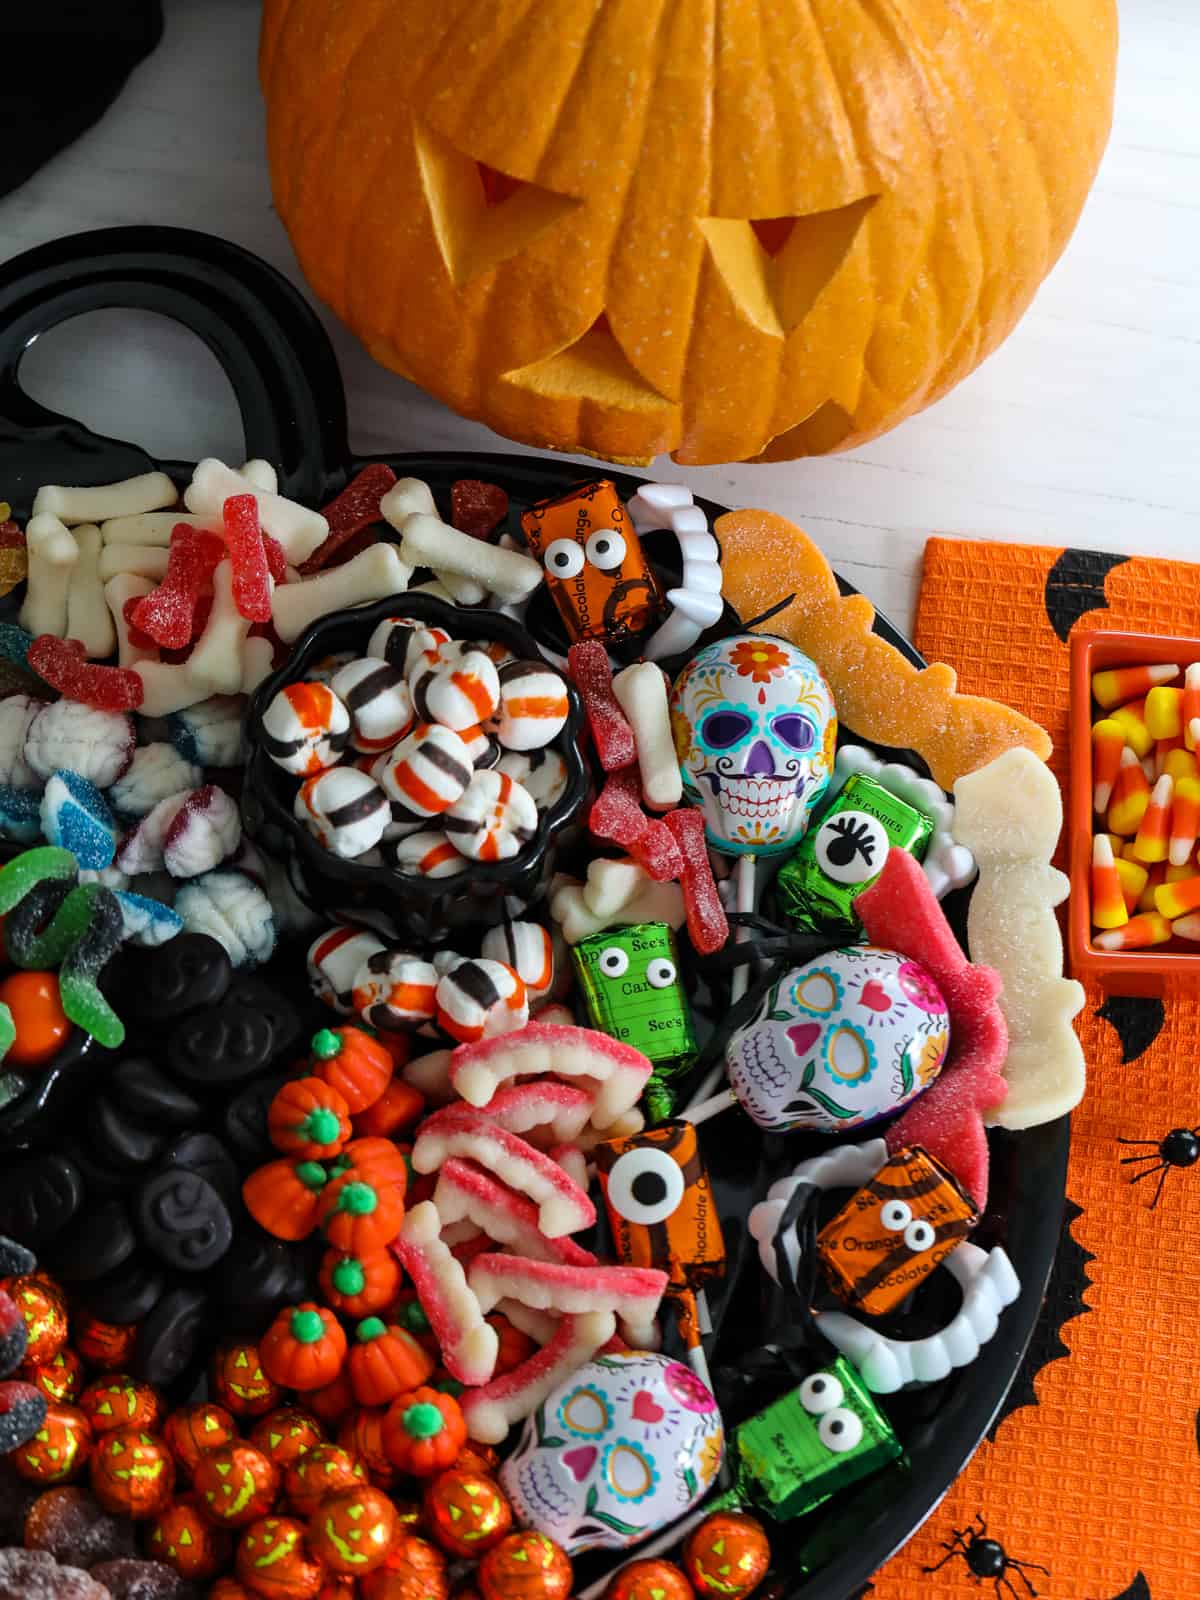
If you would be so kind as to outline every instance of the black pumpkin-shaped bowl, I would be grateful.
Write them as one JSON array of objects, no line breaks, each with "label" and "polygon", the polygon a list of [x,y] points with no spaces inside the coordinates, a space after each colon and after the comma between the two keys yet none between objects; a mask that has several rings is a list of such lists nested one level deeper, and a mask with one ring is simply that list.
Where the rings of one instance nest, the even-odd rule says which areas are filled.
[{"label": "black pumpkin-shaped bowl", "polygon": [[557,837],[574,820],[586,797],[587,777],[578,742],[584,714],[577,691],[567,682],[568,721],[550,743],[566,767],[566,786],[554,804],[539,814],[538,830],[515,857],[499,862],[472,862],[470,870],[453,877],[433,878],[342,858],[325,848],[292,812],[300,780],[279,767],[267,752],[261,718],[279,690],[304,678],[313,663],[345,650],[362,655],[377,624],[399,615],[445,629],[453,638],[500,642],[520,659],[543,658],[533,638],[513,620],[496,611],[451,606],[431,595],[406,592],[363,607],[332,613],[312,625],[299,639],[284,667],[260,686],[250,707],[246,731],[248,752],[241,806],[245,828],[263,850],[286,864],[290,880],[302,898],[320,914],[368,925],[388,939],[443,943],[459,928],[489,926],[501,920],[506,896],[532,902],[544,891],[552,871]]}]

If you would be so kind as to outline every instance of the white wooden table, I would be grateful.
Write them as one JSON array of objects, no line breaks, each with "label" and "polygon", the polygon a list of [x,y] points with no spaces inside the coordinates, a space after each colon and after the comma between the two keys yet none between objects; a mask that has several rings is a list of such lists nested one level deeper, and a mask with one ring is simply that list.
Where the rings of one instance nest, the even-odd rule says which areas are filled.
[{"label": "white wooden table", "polygon": [[[888,437],[849,455],[779,465],[679,469],[667,460],[656,469],[722,502],[766,505],[797,520],[821,543],[839,568],[903,628],[911,623],[925,538],[936,532],[1200,558],[1200,98],[1196,91],[1200,9],[1184,0],[1127,0],[1115,130],[1099,181],[1067,253],[1009,342],[950,396]],[[151,222],[210,229],[260,254],[300,282],[287,239],[271,207],[256,69],[258,6],[255,0],[167,0],[167,35],[100,124],[0,205],[0,258],[78,229]],[[99,313],[47,335],[27,358],[23,380],[42,402],[167,457],[238,456],[242,443],[232,396],[215,362],[192,335],[153,316]],[[512,449],[482,426],[464,421],[381,367],[330,321],[346,380],[353,445],[359,449]]]}]

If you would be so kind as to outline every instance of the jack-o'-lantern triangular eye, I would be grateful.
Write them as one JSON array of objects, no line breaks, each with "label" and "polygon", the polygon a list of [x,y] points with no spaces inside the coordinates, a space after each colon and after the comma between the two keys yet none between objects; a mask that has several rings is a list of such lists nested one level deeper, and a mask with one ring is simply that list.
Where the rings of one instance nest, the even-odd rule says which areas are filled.
[{"label": "jack-o'-lantern triangular eye", "polygon": [[710,217],[698,219],[714,264],[743,316],[764,332],[784,338],[798,326],[842,264],[877,196],[868,196],[844,206],[806,215],[753,219]]},{"label": "jack-o'-lantern triangular eye", "polygon": [[497,170],[461,152],[445,138],[418,120],[414,127],[416,155],[438,245],[452,280],[461,287],[527,249],[531,243],[582,202]]}]

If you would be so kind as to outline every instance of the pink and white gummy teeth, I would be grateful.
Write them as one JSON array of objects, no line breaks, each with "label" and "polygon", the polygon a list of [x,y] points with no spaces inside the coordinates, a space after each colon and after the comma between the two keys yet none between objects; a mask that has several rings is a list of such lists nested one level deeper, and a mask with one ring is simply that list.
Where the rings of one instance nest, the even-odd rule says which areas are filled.
[{"label": "pink and white gummy teeth", "polygon": [[555,1162],[522,1139],[493,1124],[483,1112],[453,1105],[435,1113],[421,1124],[411,1155],[413,1169],[422,1174],[437,1172],[450,1157],[473,1159],[503,1182],[529,1198],[538,1207],[538,1225],[547,1238],[558,1238],[591,1226],[595,1220],[595,1209],[589,1197]]},{"label": "pink and white gummy teeth", "polygon": [[425,1201],[407,1211],[399,1237],[392,1248],[408,1274],[440,1346],[445,1367],[458,1381],[468,1385],[486,1384],[494,1371],[498,1350],[498,1334],[484,1319],[475,1293],[469,1286],[464,1270],[440,1236],[442,1221],[433,1203]]},{"label": "pink and white gummy teeth", "polygon": [[454,1089],[472,1106],[485,1108],[498,1088],[513,1078],[550,1075],[567,1078],[585,1077],[597,1085],[592,1120],[597,1127],[609,1127],[622,1113],[633,1109],[652,1071],[652,1063],[640,1051],[595,1030],[582,1027],[531,1022],[518,1031],[461,1046],[451,1054],[450,1075]]},{"label": "pink and white gummy teeth", "polygon": [[468,1272],[468,1282],[485,1314],[503,1299],[515,1299],[536,1309],[573,1314],[610,1310],[620,1319],[623,1335],[634,1349],[655,1349],[659,1342],[655,1319],[669,1276],[661,1269],[595,1265],[581,1266],[489,1252],[474,1257]]},{"label": "pink and white gummy teeth", "polygon": [[512,1424],[529,1416],[549,1393],[607,1344],[615,1332],[615,1317],[610,1311],[563,1315],[550,1342],[513,1369],[478,1388],[465,1390],[460,1400],[470,1437],[480,1443],[498,1444],[504,1441]]},{"label": "pink and white gummy teeth", "polygon": [[567,1238],[547,1239],[539,1229],[537,1208],[527,1199],[471,1162],[452,1157],[441,1167],[432,1201],[441,1219],[446,1242],[470,1236],[450,1233],[462,1224],[471,1224],[496,1244],[507,1246],[530,1258],[542,1261],[555,1261],[585,1269],[596,1265],[596,1256]]}]

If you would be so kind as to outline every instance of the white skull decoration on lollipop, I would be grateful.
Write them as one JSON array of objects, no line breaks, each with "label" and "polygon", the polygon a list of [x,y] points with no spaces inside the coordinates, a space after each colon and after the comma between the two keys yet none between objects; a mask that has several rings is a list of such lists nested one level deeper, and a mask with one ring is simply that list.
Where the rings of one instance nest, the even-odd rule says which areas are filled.
[{"label": "white skull decoration on lollipop", "polygon": [[684,784],[702,809],[710,844],[729,854],[770,854],[790,849],[805,833],[812,809],[824,793],[832,771],[837,733],[836,713],[828,685],[814,661],[788,642],[765,635],[741,634],[713,643],[699,652],[676,679],[671,700],[672,723]]}]

